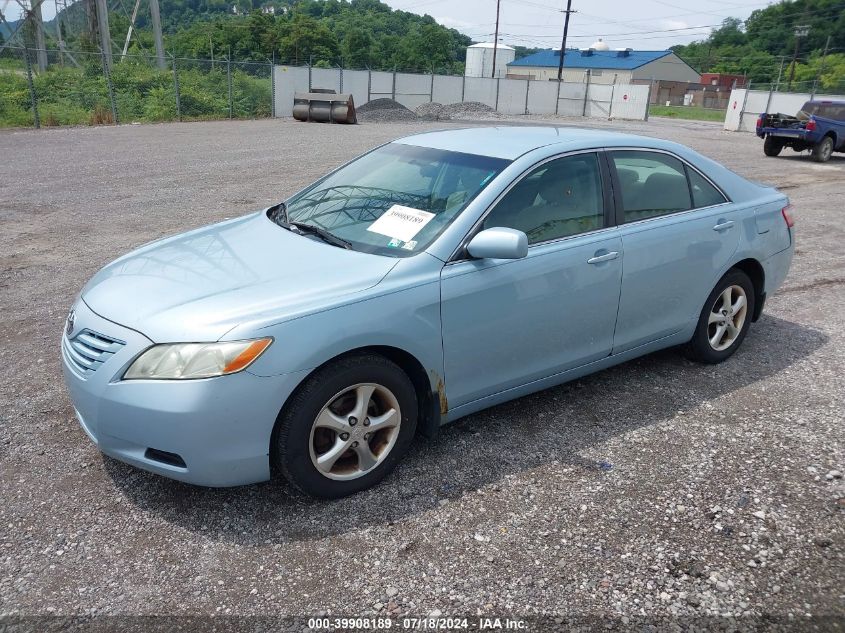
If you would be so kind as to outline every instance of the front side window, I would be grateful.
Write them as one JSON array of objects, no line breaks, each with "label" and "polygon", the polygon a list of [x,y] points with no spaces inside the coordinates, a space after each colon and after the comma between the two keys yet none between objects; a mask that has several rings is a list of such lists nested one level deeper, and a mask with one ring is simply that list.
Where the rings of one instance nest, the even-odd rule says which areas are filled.
[{"label": "front side window", "polygon": [[355,250],[399,257],[411,255],[425,249],[451,222],[510,162],[502,159],[395,143],[390,143],[363,156],[291,198],[286,204],[287,220],[292,223],[315,226],[349,243]]},{"label": "front side window", "polygon": [[684,165],[680,160],[662,153],[642,151],[615,151],[610,154],[618,176],[625,223],[627,223],[687,210],[692,208],[691,198]]},{"label": "front side window", "polygon": [[497,204],[484,221],[483,228],[500,227],[512,228],[525,232],[531,244],[552,240],[602,228],[604,224],[602,185],[598,157],[594,152],[569,156],[549,161],[531,171],[510,190]]}]

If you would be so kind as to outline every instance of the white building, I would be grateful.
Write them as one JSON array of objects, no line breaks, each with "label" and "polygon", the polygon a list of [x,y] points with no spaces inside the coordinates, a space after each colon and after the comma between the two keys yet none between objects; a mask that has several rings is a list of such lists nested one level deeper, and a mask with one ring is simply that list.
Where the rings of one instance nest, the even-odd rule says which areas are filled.
[{"label": "white building", "polygon": [[[465,70],[465,76],[472,77],[505,77],[507,73],[507,65],[515,60],[515,49],[500,43],[496,46],[492,43],[479,43],[467,47]],[[496,68],[493,73],[493,65],[494,45],[496,54],[495,64]]]}]

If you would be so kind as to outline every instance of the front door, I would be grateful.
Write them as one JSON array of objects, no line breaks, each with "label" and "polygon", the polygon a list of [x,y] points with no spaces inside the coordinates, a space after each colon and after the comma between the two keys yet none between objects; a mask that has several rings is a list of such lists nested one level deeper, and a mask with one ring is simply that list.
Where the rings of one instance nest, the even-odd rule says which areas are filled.
[{"label": "front door", "polygon": [[524,231],[529,237],[528,257],[516,260],[461,260],[444,266],[441,278],[441,308],[447,397],[452,408],[606,357],[611,351],[622,276],[622,244],[618,229],[608,227],[607,205],[599,157],[594,152],[571,155],[542,163],[511,188],[486,217],[481,228],[504,226]]}]

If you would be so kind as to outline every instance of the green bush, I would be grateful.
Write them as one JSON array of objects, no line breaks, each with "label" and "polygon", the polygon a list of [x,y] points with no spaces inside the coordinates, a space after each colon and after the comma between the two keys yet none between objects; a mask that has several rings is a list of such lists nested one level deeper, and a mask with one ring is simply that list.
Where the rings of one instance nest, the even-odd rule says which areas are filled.
[{"label": "green bush", "polygon": [[[34,86],[43,125],[65,125],[96,124],[109,121],[111,108],[107,83],[98,58],[92,57],[91,62],[83,62],[82,67],[56,66],[34,76]],[[177,120],[177,114],[172,67],[162,70],[153,65],[135,61],[115,62],[111,74],[112,87],[120,122],[152,122]],[[212,69],[207,67],[178,69],[181,115],[186,121],[229,117],[228,80],[225,66]],[[254,118],[271,116],[271,86],[269,77],[259,77],[239,69],[232,69],[233,116],[237,118]],[[33,126],[33,116],[26,76],[16,70],[0,70],[0,127]],[[268,74],[269,67],[258,67],[258,71]]]}]

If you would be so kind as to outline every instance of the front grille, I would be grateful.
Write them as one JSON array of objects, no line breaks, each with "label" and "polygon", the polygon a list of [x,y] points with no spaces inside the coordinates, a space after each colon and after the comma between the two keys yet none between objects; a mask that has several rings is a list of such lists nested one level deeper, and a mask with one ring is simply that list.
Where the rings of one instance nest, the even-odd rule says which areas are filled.
[{"label": "front grille", "polygon": [[84,329],[71,339],[63,336],[63,345],[69,362],[83,375],[93,373],[109,358],[124,346],[125,342],[92,331],[88,329]]}]

